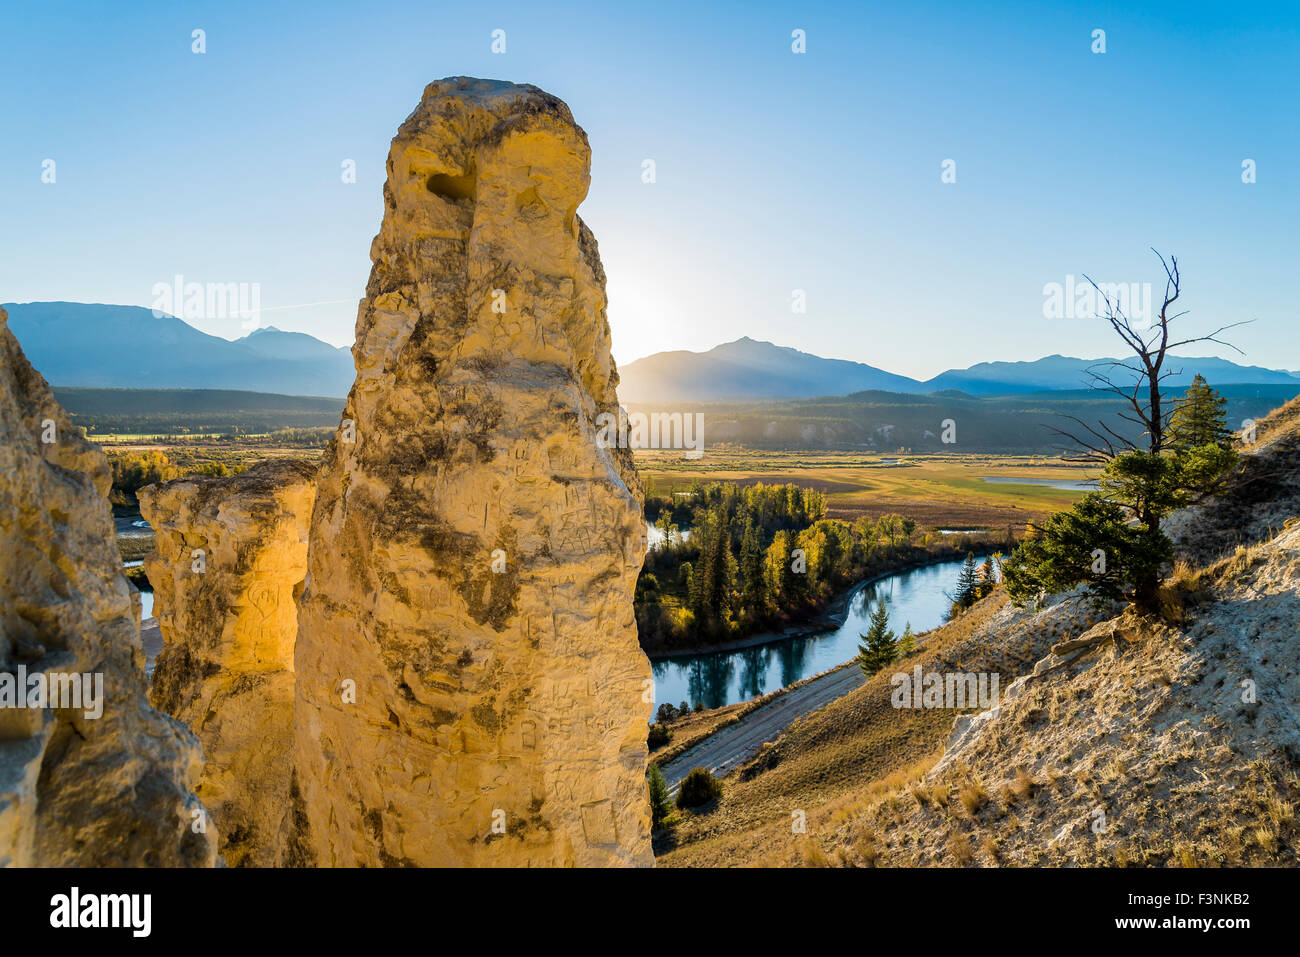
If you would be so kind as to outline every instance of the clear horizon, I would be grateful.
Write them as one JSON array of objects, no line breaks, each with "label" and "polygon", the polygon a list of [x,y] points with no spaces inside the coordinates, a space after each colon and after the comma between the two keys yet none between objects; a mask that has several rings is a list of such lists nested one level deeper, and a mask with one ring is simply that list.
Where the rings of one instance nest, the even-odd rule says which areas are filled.
[{"label": "clear horizon", "polygon": [[[580,211],[596,235],[607,272],[615,359],[622,365],[659,351],[702,351],[745,336],[922,379],[976,362],[1116,354],[1120,343],[1096,322],[1046,316],[1044,287],[1092,275],[1103,283],[1152,283],[1158,300],[1162,271],[1149,246],[1180,259],[1189,334],[1253,318],[1229,339],[1243,350],[1194,349],[1247,365],[1300,370],[1292,290],[1300,137],[1294,119],[1300,12],[1277,3],[1231,10],[1208,4],[1158,4],[1136,14],[1089,3],[1045,9],[1013,2],[976,10],[953,4],[692,7],[673,3],[633,12],[503,4],[488,9],[440,11],[434,26],[421,4],[389,3],[382,18],[339,4],[269,11],[250,4],[108,8],[73,2],[40,26],[12,7],[0,17],[10,43],[0,95],[11,135],[0,168],[6,219],[0,301],[74,300],[151,306],[151,288],[178,275],[198,282],[259,284],[264,323],[348,346],[379,220],[387,144],[430,80],[463,73],[532,83],[565,99],[592,142],[592,188]],[[219,319],[192,325],[231,340],[248,332]],[[506,53],[491,53],[494,29],[506,30]],[[794,29],[806,31],[806,53],[791,52]],[[1106,52],[1092,53],[1095,29],[1105,29]],[[192,30],[204,31],[205,53],[192,53]],[[354,160],[356,183],[342,183],[340,167]],[[1256,182],[1241,181],[1244,161],[1255,162]],[[941,182],[947,159],[955,160],[956,182]],[[655,183],[643,183],[644,160],[655,161]],[[47,159],[55,161],[55,182],[42,182]],[[807,312],[791,310],[802,289]]]}]

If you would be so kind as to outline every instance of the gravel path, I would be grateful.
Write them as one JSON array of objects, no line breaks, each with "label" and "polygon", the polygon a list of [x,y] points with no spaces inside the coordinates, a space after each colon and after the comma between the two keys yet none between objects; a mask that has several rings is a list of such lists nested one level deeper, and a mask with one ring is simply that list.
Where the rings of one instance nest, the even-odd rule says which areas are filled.
[{"label": "gravel path", "polygon": [[858,687],[866,681],[856,664],[834,670],[814,679],[758,708],[735,724],[725,727],[671,761],[661,768],[671,793],[675,795],[682,779],[695,767],[702,766],[720,776],[730,771],[757,753],[763,744],[774,739],[800,717],[818,709]]}]

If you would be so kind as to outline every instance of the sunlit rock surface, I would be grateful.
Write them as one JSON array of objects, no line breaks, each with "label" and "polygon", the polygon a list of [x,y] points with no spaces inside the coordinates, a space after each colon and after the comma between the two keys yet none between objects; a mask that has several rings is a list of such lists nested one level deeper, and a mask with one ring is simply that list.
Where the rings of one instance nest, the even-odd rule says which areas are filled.
[{"label": "sunlit rock surface", "polygon": [[[151,708],[147,702],[139,630],[139,596],[121,573],[107,494],[111,475],[104,455],[75,431],[42,377],[29,365],[0,312],[0,866],[210,866],[216,861],[215,838],[193,789],[201,767],[198,742],[184,726]],[[102,680],[102,716],[88,716],[85,698],[78,707],[17,707],[13,694],[16,676],[23,670],[28,674],[89,675],[92,697],[97,677]]]},{"label": "sunlit rock surface", "polygon": [[646,546],[640,493],[628,452],[597,444],[595,416],[618,410],[602,269],[594,237],[576,213],[589,184],[589,142],[563,102],[531,86],[456,77],[431,84],[391,145],[382,227],[371,248],[372,270],[356,324],[356,379],[339,433],[327,453],[315,504],[296,650],[296,766],[286,863],[332,865],[651,865],[645,779],[650,669],[637,641],[631,598]]},{"label": "sunlit rock surface", "polygon": [[297,601],[306,573],[307,538],[314,494],[313,467],[301,462],[272,459],[234,477],[190,478],[140,490],[141,512],[155,530],[156,551],[145,564],[155,591],[154,609],[164,640],[149,692],[153,705],[188,724],[202,742],[205,762],[198,792],[217,824],[221,854],[229,865],[275,865],[289,793],[293,735],[294,649],[297,632]]}]

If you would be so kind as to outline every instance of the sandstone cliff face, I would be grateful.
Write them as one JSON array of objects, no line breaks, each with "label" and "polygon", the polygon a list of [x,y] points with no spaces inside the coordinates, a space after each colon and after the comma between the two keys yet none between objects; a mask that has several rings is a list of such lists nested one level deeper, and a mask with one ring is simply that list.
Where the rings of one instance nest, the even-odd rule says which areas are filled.
[{"label": "sandstone cliff face", "polygon": [[[185,727],[152,709],[146,701],[137,594],[121,573],[107,494],[111,478],[103,453],[79,437],[42,378],[28,364],[0,311],[0,865],[112,866],[117,865],[212,866],[216,856],[214,839],[192,788],[201,764],[197,741]],[[15,692],[27,696],[33,675],[90,675],[82,690],[102,687],[102,715],[95,717],[84,696],[79,707],[17,707]]]},{"label": "sandstone cliff face", "polygon": [[313,467],[301,462],[272,460],[231,478],[190,478],[140,490],[141,512],[155,530],[156,551],[146,563],[146,572],[155,589],[155,611],[164,641],[149,693],[153,705],[185,723],[198,735],[206,758],[198,792],[218,827],[221,854],[228,865],[274,865],[289,792],[293,734],[293,660],[297,629],[296,602],[306,574],[307,536],[314,496]]},{"label": "sandstone cliff face", "polygon": [[296,652],[296,774],[289,862],[328,865],[596,865],[652,863],[644,778],[650,670],[637,642],[631,598],[646,546],[639,487],[627,451],[598,447],[595,416],[618,411],[602,272],[595,240],[576,212],[589,183],[589,143],[563,102],[531,86],[457,78],[432,83],[391,144],[382,227],[371,248],[373,268],[357,320],[356,377],[340,432],[327,454],[315,504]]}]

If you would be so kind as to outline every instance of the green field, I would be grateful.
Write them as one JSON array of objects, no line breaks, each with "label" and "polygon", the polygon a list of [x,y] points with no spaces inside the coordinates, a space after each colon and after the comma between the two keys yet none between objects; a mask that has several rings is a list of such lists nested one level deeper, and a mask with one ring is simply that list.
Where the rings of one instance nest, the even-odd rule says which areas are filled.
[{"label": "green field", "polygon": [[246,438],[291,429],[336,429],[344,404],[344,399],[295,396],[225,390],[109,389],[54,387],[55,397],[70,415],[75,425],[85,429],[88,436],[98,441],[128,441],[174,437],[182,441],[237,434]]},{"label": "green field", "polygon": [[1096,478],[1097,469],[1042,456],[951,455],[885,455],[844,452],[789,452],[713,447],[699,460],[687,460],[679,451],[638,451],[634,457],[648,494],[665,495],[689,489],[694,481],[726,481],[740,484],[789,482],[821,490],[828,497],[829,515],[842,518],[875,517],[888,512],[899,512],[930,528],[997,528],[1040,520],[1052,512],[1069,507],[1083,493],[1033,484],[997,484],[984,481],[986,477],[1082,481]]},{"label": "green field", "polygon": [[[1090,423],[1101,421],[1117,433],[1135,440],[1137,428],[1119,416],[1125,407],[1116,396],[1093,390],[1074,390],[998,396],[973,396],[953,390],[920,395],[872,391],[825,398],[735,402],[628,404],[629,411],[698,413],[703,416],[705,448],[727,444],[765,450],[818,449],[858,450],[887,456],[895,450],[942,455],[957,451],[969,453],[1058,455],[1062,439],[1051,430],[1074,426],[1066,416],[1075,416]],[[1225,385],[1215,386],[1227,401],[1226,418],[1235,429],[1246,418],[1259,419],[1300,392],[1294,384]],[[945,423],[950,423],[955,432],[945,444]],[[1182,389],[1169,389],[1169,399],[1181,397]]]}]

